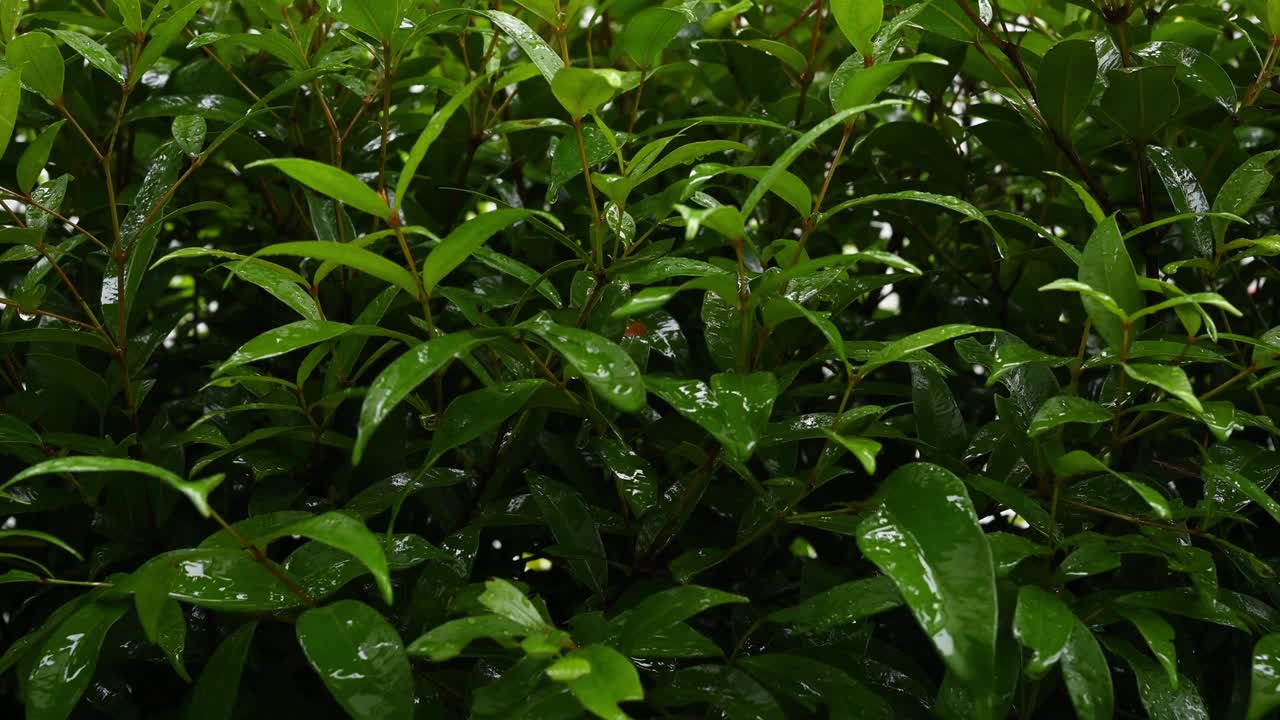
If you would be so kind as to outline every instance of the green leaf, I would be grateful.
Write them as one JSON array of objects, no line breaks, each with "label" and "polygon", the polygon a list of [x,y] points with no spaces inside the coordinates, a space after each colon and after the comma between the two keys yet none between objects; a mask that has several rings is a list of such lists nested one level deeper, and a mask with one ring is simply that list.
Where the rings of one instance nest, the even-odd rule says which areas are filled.
[{"label": "green leaf", "polygon": [[608,564],[604,546],[588,505],[579,493],[569,485],[557,482],[531,471],[527,476],[528,485],[545,521],[550,528],[558,544],[570,554],[568,565],[571,573],[578,581],[596,593],[602,593],[607,586]]},{"label": "green leaf", "polygon": [[1055,130],[1068,137],[1076,119],[1091,101],[1097,70],[1097,56],[1093,43],[1085,40],[1065,40],[1054,45],[1044,56],[1041,62],[1037,79],[1037,94],[1041,112]]},{"label": "green leaf", "polygon": [[129,590],[131,584],[145,585],[157,578],[167,578],[169,595],[174,599],[219,611],[264,611],[298,607],[304,601],[275,575],[243,550],[236,548],[201,548],[171,551],[154,557],[131,575],[129,582],[121,583],[122,589]]},{"label": "green leaf", "polygon": [[613,648],[603,645],[591,645],[569,654],[566,659],[583,661],[591,669],[583,675],[575,673],[564,680],[574,697],[592,714],[606,720],[621,720],[629,717],[617,706],[620,702],[644,700],[644,692],[636,669],[628,659]]},{"label": "green leaf", "polygon": [[453,115],[471,96],[478,87],[489,79],[489,74],[480,74],[460,90],[450,97],[449,101],[434,114],[415,142],[405,162],[398,179],[395,190],[395,208],[397,212],[402,208],[407,194],[421,164],[431,146],[442,133]]},{"label": "green leaf", "polygon": [[328,512],[298,521],[260,536],[249,538],[254,544],[265,545],[281,537],[306,537],[350,554],[370,571],[384,600],[389,606],[392,602],[392,590],[387,557],[381,541],[359,520],[342,512]]},{"label": "green leaf", "polygon": [[1172,518],[1172,511],[1166,498],[1155,488],[1114,470],[1086,451],[1076,450],[1059,457],[1053,464],[1054,472],[1063,477],[1068,477],[1105,472],[1126,484],[1145,501],[1157,517],[1166,520]]},{"label": "green leaf", "polygon": [[383,280],[404,290],[414,297],[418,296],[418,287],[412,274],[401,266],[381,256],[354,245],[319,241],[295,241],[270,245],[256,253],[255,256],[274,256],[281,255],[312,258],[350,267]]},{"label": "green leaf", "polygon": [[1124,659],[1131,667],[1146,716],[1152,720],[1208,720],[1210,715],[1194,683],[1190,679],[1182,678],[1172,686],[1166,675],[1158,665],[1123,638],[1115,636],[1106,636],[1103,641],[1108,650]]},{"label": "green leaf", "polygon": [[864,57],[871,57],[875,55],[872,40],[883,21],[884,9],[882,0],[831,0],[831,12],[844,35]]},{"label": "green leaf", "polygon": [[1204,467],[1204,472],[1212,478],[1227,483],[1232,486],[1242,495],[1257,504],[1278,523],[1280,523],[1280,503],[1273,499],[1264,489],[1244,475],[1223,465],[1209,464]]},{"label": "green leaf", "polygon": [[[1147,148],[1147,156],[1164,185],[1173,207],[1179,213],[1208,213],[1211,208],[1206,195],[1193,171],[1171,151],[1162,147],[1152,146]],[[1212,221],[1204,215],[1199,215],[1183,224],[1183,229],[1198,257],[1212,257],[1215,251],[1214,230]]]},{"label": "green leaf", "polygon": [[463,445],[501,427],[506,420],[524,407],[536,392],[550,385],[543,379],[525,379],[493,386],[462,395],[451,402],[446,410],[432,439],[431,451],[428,456],[428,464],[432,465],[448,451]]},{"label": "green leaf", "polygon": [[318,320],[300,320],[267,331],[245,343],[215,371],[215,375],[223,374],[233,368],[291,352],[301,348],[325,342],[345,334],[352,327],[344,323]]},{"label": "green leaf", "polygon": [[[206,3],[201,0],[190,0],[187,4],[176,8],[171,15],[152,29],[150,33],[151,37],[131,69],[128,81],[130,87],[135,86],[150,69],[154,67],[196,14]],[[156,8],[162,7],[164,3],[157,3]]]},{"label": "green leaf", "polygon": [[718,373],[712,376],[710,385],[698,380],[680,380],[669,378],[648,377],[645,381],[649,389],[687,418],[698,424],[714,436],[736,460],[743,463],[751,457],[766,426],[779,389],[776,379],[771,373],[761,372],[748,375],[733,373]]},{"label": "green leaf", "polygon": [[810,597],[798,605],[771,613],[768,618],[774,622],[797,625],[812,633],[819,633],[900,607],[904,602],[891,578],[884,575],[878,575],[870,578],[844,583]]},{"label": "green leaf", "polygon": [[[946,64],[943,60],[935,56],[927,54],[919,54],[908,58],[877,63],[868,67],[856,68],[845,77],[839,95],[833,99],[833,106],[839,111],[870,109],[870,104],[887,88],[898,80],[914,64]],[[856,5],[861,4],[861,0],[845,0]],[[872,0],[872,4],[878,4],[880,0]]]},{"label": "green leaf", "polygon": [[818,716],[818,705],[825,705],[832,720],[877,719],[889,720],[897,716],[892,706],[861,682],[833,666],[802,655],[778,653],[745,657],[738,660],[737,664],[747,670],[776,696],[785,696],[797,701],[811,716]]},{"label": "green leaf", "polygon": [[400,25],[403,14],[402,0],[330,0],[327,4],[328,11],[353,28],[383,43],[389,43]]},{"label": "green leaf", "polygon": [[207,497],[224,479],[224,475],[215,475],[198,481],[186,481],[174,473],[158,466],[140,461],[120,458],[81,456],[70,456],[47,460],[28,467],[0,485],[0,495],[9,488],[30,478],[49,474],[115,472],[141,474],[158,480],[184,495],[205,518],[211,515]]},{"label": "green leaf", "polygon": [[[1136,270],[1126,248],[1114,216],[1101,222],[1090,237],[1084,248],[1078,279],[1095,290],[1111,297],[1122,311],[1131,315],[1141,309],[1144,305],[1138,285]],[[1119,351],[1125,344],[1124,322],[1107,310],[1095,299],[1082,296],[1082,302],[1094,328],[1113,350]],[[1142,329],[1142,323],[1134,322],[1128,334],[1130,341],[1138,336]]]},{"label": "green leaf", "polygon": [[376,610],[356,600],[342,600],[324,607],[311,609],[299,616],[296,625],[297,638],[307,660],[334,697],[352,718],[359,720],[379,720],[389,718],[410,718],[413,713],[414,698],[413,679],[408,657],[397,630]]},{"label": "green leaf", "polygon": [[58,134],[65,121],[58,121],[49,126],[38,138],[30,143],[19,158],[17,165],[16,172],[19,188],[25,193],[29,193],[38,181],[39,177],[45,166]]},{"label": "green leaf", "polygon": [[[1268,189],[1274,180],[1276,167],[1276,159],[1280,157],[1280,149],[1254,155],[1237,167],[1222,185],[1212,204],[1212,211],[1217,212],[1224,212],[1239,216],[1247,216],[1257,202]],[[1219,249],[1225,240],[1228,222],[1214,219],[1213,224],[1215,240]]]},{"label": "green leaf", "polygon": [[764,197],[774,182],[803,152],[809,148],[824,134],[837,125],[847,121],[858,113],[884,105],[882,102],[873,105],[845,108],[822,121],[799,138],[785,150],[761,178],[741,206],[742,217],[749,217],[756,206]]},{"label": "green leaf", "polygon": [[876,471],[876,457],[883,447],[880,442],[868,438],[836,434],[827,430],[827,436],[847,450],[858,460],[868,475],[873,475]]},{"label": "green leaf", "polygon": [[1077,716],[1081,720],[1108,720],[1113,717],[1115,700],[1111,674],[1106,658],[1093,634],[1084,624],[1077,621],[1060,661],[1064,680]]},{"label": "green leaf", "polygon": [[517,588],[510,582],[500,579],[493,579],[485,582],[485,590],[479,597],[479,601],[485,608],[520,627],[525,633],[552,628],[531,601]]},{"label": "green leaf", "polygon": [[[388,219],[393,215],[385,200],[369,186],[341,169],[328,164],[299,158],[279,158],[255,161],[246,165],[246,169],[265,166],[275,167],[309,188],[383,220]],[[285,243],[281,245],[293,245],[298,243]]]},{"label": "green leaf", "polygon": [[543,313],[523,323],[518,327],[532,332],[563,357],[566,362],[596,392],[616,407],[626,412],[636,412],[645,406],[645,387],[639,369],[629,355],[618,345],[590,331],[558,325]]},{"label": "green leaf", "polygon": [[124,69],[112,52],[91,38],[75,31],[58,29],[53,29],[53,34],[65,43],[92,65],[106,74],[119,84],[124,85],[126,78]]},{"label": "green leaf", "polygon": [[1179,689],[1180,683],[1176,662],[1175,633],[1173,626],[1156,612],[1143,608],[1117,606],[1117,612],[1131,622],[1143,637],[1153,654],[1166,672],[1169,685],[1175,691]]},{"label": "green leaf", "polygon": [[174,118],[171,130],[174,140],[187,155],[194,158],[201,154],[207,130],[205,118],[199,115],[179,115]]},{"label": "green leaf", "polygon": [[549,84],[559,71],[564,67],[564,63],[558,54],[541,37],[522,21],[506,13],[498,11],[488,11],[481,14],[506,33],[515,41],[540,71]]},{"label": "green leaf", "polygon": [[409,655],[425,656],[433,662],[442,662],[455,658],[472,642],[479,639],[493,639],[503,642],[508,642],[528,632],[526,627],[505,617],[495,614],[467,617],[451,621],[437,627],[415,640],[408,648]]},{"label": "green leaf", "polygon": [[517,4],[535,14],[540,18],[554,26],[559,24],[560,20],[555,0],[516,0]]},{"label": "green leaf", "polygon": [[629,85],[634,85],[625,74],[615,70],[566,67],[557,72],[551,82],[553,94],[573,119],[577,120],[594,111],[614,97],[617,93],[627,90]]},{"label": "green leaf", "polygon": [[53,545],[62,549],[78,559],[83,560],[81,554],[63,540],[52,534],[37,530],[25,529],[0,529],[0,541],[12,538],[24,538],[33,539]]},{"label": "green leaf", "polygon": [[352,451],[354,464],[359,464],[373,431],[378,427],[396,405],[418,386],[455,359],[464,356],[476,347],[491,340],[466,333],[458,333],[431,340],[409,350],[386,367],[371,384],[361,409],[357,438]]},{"label": "green leaf", "polygon": [[1144,143],[1154,137],[1155,132],[1174,116],[1179,106],[1179,93],[1174,79],[1175,68],[1171,66],[1158,65],[1146,67],[1115,69],[1108,73],[1108,87],[1099,100],[1100,110],[1108,119],[1130,137]]},{"label": "green leaf", "polygon": [[1237,101],[1235,87],[1229,75],[1211,56],[1192,47],[1178,42],[1155,41],[1138,48],[1133,53],[1154,65],[1167,65],[1175,67],[1177,79],[1215,101],[1226,111],[1233,112]]},{"label": "green leaf", "polygon": [[650,594],[626,614],[616,632],[619,647],[626,652],[659,633],[711,608],[726,604],[747,603],[749,598],[706,587],[687,585]]},{"label": "green leaf", "polygon": [[27,717],[36,720],[61,720],[69,717],[93,679],[105,636],[110,629],[124,614],[129,606],[123,602],[98,599],[80,608],[59,624],[36,651],[39,661],[33,664],[25,680],[25,700]]},{"label": "green leaf", "polygon": [[144,27],[142,13],[141,0],[112,0],[112,3],[120,13],[122,22],[126,29],[135,34],[143,31]]},{"label": "green leaf", "polygon": [[1247,716],[1248,720],[1261,720],[1280,705],[1280,634],[1273,633],[1259,639],[1253,650],[1252,663],[1252,676]]},{"label": "green leaf", "polygon": [[978,717],[989,717],[995,667],[997,612],[994,569],[991,552],[962,482],[954,474],[937,465],[914,463],[899,468],[886,479],[880,489],[881,506],[859,522],[857,542],[863,554],[894,581],[911,611],[950,671],[966,684],[978,705]]},{"label": "green leaf", "polygon": [[435,247],[423,262],[422,273],[422,282],[425,292],[430,293],[440,281],[475,253],[490,237],[517,222],[533,217],[543,217],[559,227],[559,221],[553,217],[534,211],[514,209],[500,209],[477,216],[457,228]]},{"label": "green leaf", "polygon": [[1055,396],[1045,401],[1037,410],[1028,427],[1028,433],[1032,438],[1069,423],[1100,424],[1110,422],[1114,416],[1098,403],[1074,396]]},{"label": "green leaf", "polygon": [[19,36],[8,43],[5,51],[6,59],[10,67],[20,71],[22,82],[50,102],[60,100],[63,92],[64,78],[63,61],[55,41],[49,35],[39,32],[30,32]]},{"label": "green leaf", "polygon": [[941,375],[926,367],[912,364],[910,368],[913,415],[918,439],[946,455],[961,457],[968,446],[969,440],[963,417],[949,388]]},{"label": "green leaf", "polygon": [[689,21],[683,12],[664,7],[649,7],[637,13],[626,21],[620,39],[620,46],[638,67],[647,69],[654,67],[664,50]]},{"label": "green leaf", "polygon": [[185,720],[231,720],[242,676],[257,625],[256,621],[250,621],[241,625],[223,639],[209,659],[195,685]]},{"label": "green leaf", "polygon": [[858,372],[859,377],[864,377],[876,369],[888,364],[899,361],[914,352],[925,349],[939,343],[967,335],[984,332],[999,332],[999,329],[965,324],[952,324],[939,326],[907,336],[886,345],[867,359]]},{"label": "green leaf", "polygon": [[1153,385],[1181,400],[1198,413],[1203,412],[1204,408],[1195,393],[1185,373],[1181,368],[1169,365],[1141,364],[1125,363],[1123,367],[1126,374],[1130,377],[1142,383]]},{"label": "green leaf", "polygon": [[1067,652],[1073,632],[1081,625],[1069,608],[1053,594],[1033,586],[1024,586],[1019,591],[1013,623],[1013,632],[1016,639],[1031,651],[1031,657],[1027,660],[1026,673],[1031,679],[1042,678]]},{"label": "green leaf", "polygon": [[0,157],[4,154],[11,140],[20,104],[22,88],[20,68],[11,68],[9,72],[0,78]]}]

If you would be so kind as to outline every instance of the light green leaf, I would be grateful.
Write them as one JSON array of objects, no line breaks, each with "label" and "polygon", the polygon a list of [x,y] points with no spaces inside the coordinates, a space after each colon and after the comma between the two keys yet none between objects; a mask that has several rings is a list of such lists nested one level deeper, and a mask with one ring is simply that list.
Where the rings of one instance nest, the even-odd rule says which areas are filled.
[{"label": "light green leaf", "polygon": [[20,68],[11,68],[9,72],[0,78],[0,156],[2,156],[10,143],[16,121],[20,103],[22,89]]},{"label": "light green leaf", "polygon": [[621,47],[638,67],[648,69],[654,66],[664,50],[688,22],[686,15],[674,9],[663,7],[649,7],[637,13],[626,21],[620,39]]},{"label": "light green leaf", "polygon": [[618,93],[626,90],[635,83],[625,74],[615,70],[566,67],[559,70],[551,81],[552,92],[571,117],[577,120],[594,111],[610,100]]},{"label": "light green leaf", "polygon": [[552,627],[542,616],[534,604],[513,584],[505,580],[496,578],[485,582],[485,591],[477,598],[481,604],[492,612],[517,625],[526,632],[532,632],[549,629]]},{"label": "light green leaf", "polygon": [[585,708],[594,715],[605,720],[623,720],[628,717],[618,706],[619,702],[644,700],[644,692],[638,673],[630,661],[616,650],[605,645],[591,645],[571,653],[568,657],[585,661],[590,667],[590,671],[564,681],[572,693]]},{"label": "light green leaf", "polygon": [[383,43],[389,43],[400,25],[403,14],[402,0],[327,0],[327,8],[330,13],[353,28]]},{"label": "light green leaf", "polygon": [[313,258],[349,267],[373,276],[399,287],[414,297],[418,296],[418,287],[412,274],[401,266],[368,250],[349,244],[319,241],[295,241],[270,245],[255,253],[255,257],[280,255]]},{"label": "light green leaf", "polygon": [[438,283],[467,259],[492,236],[518,222],[535,216],[548,220],[560,228],[559,221],[553,217],[536,211],[517,209],[501,209],[479,215],[458,227],[436,246],[422,263],[422,284],[425,292],[430,293]]},{"label": "light green leaf", "polygon": [[22,82],[50,102],[60,100],[63,92],[64,78],[63,61],[55,41],[49,35],[39,32],[28,32],[10,41],[4,50],[9,67],[20,70]]},{"label": "light green leaf", "polygon": [[52,33],[65,43],[92,65],[106,74],[118,83],[123,85],[126,79],[124,69],[111,51],[92,39],[76,31],[55,29]]},{"label": "light green leaf", "polygon": [[491,639],[508,643],[514,639],[527,633],[528,628],[501,615],[492,614],[467,617],[451,621],[437,627],[415,640],[408,648],[409,655],[425,656],[433,662],[442,662],[455,658],[472,642],[479,639]]},{"label": "light green leaf", "polygon": [[[1138,285],[1136,270],[1126,248],[1114,216],[1099,223],[1085,246],[1078,277],[1079,281],[1112,298],[1121,310],[1130,315],[1141,309],[1144,305]],[[1106,309],[1095,299],[1082,296],[1082,301],[1094,328],[1112,349],[1119,351],[1125,344],[1124,322]],[[1142,329],[1142,322],[1134,322],[1128,333],[1129,340],[1135,339]]]},{"label": "light green leaf", "polygon": [[[945,64],[945,60],[929,54],[919,54],[908,58],[877,63],[868,67],[855,68],[844,77],[844,83],[838,96],[833,99],[835,109],[842,111],[866,106],[871,103],[888,87],[898,80],[914,64]],[[846,0],[859,5],[863,0]],[[879,0],[872,0],[878,4]]]},{"label": "light green leaf", "polygon": [[141,0],[111,0],[113,4],[119,12],[122,19],[122,23],[126,29],[135,34],[140,32],[144,29]]},{"label": "light green leaf", "polygon": [[1140,364],[1125,363],[1123,367],[1126,374],[1137,381],[1155,386],[1181,400],[1198,413],[1203,412],[1203,408],[1190,383],[1184,371],[1179,367],[1170,365]]},{"label": "light green leaf", "polygon": [[883,20],[884,8],[882,0],[830,0],[831,12],[844,35],[864,57],[871,57],[875,55],[872,41]]},{"label": "light green leaf", "polygon": [[291,352],[298,349],[328,341],[345,334],[352,326],[343,323],[319,320],[300,320],[267,331],[250,340],[243,345],[215,371],[215,375],[223,374],[233,368]]},{"label": "light green leaf", "polygon": [[391,211],[384,199],[368,185],[337,167],[324,163],[298,158],[281,158],[256,161],[247,165],[246,169],[264,166],[276,167],[294,179],[314,190],[381,219],[388,220],[391,216]]}]

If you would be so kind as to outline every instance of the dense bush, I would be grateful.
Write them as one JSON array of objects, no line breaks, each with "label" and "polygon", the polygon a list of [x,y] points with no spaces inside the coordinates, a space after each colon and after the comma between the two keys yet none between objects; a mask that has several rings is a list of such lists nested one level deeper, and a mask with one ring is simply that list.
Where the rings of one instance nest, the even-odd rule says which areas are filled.
[{"label": "dense bush", "polygon": [[608,1],[198,0],[0,0],[0,179],[3,202],[0,339],[0,715],[29,717],[682,718],[1261,718],[1280,704],[1280,503],[1268,492],[1279,471],[1280,302],[1273,295],[1280,101],[1271,84],[1280,54],[1280,0],[930,0]]}]

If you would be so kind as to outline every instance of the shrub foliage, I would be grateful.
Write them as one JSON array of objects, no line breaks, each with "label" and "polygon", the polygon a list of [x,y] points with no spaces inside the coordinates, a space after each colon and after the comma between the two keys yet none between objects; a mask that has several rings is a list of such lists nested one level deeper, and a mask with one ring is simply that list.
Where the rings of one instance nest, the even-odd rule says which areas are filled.
[{"label": "shrub foliage", "polygon": [[1274,280],[1280,3],[1276,0],[714,0],[515,0],[0,0],[0,198],[0,305],[0,711],[37,720],[77,717],[632,718],[1262,718],[1280,704],[1280,586],[1276,571],[1280,327]]}]

